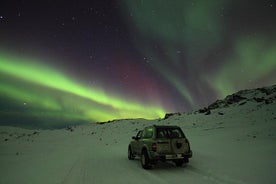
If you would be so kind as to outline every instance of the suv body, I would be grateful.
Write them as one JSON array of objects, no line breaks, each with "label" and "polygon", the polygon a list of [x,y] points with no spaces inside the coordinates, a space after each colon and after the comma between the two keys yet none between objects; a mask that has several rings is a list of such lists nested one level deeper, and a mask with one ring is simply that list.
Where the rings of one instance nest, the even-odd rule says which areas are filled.
[{"label": "suv body", "polygon": [[189,142],[180,127],[176,126],[161,126],[154,125],[146,127],[138,132],[137,135],[132,137],[133,140],[130,143],[128,147],[128,159],[133,160],[137,156],[141,157],[141,164],[144,169],[148,169],[154,164],[158,161],[167,161],[169,160],[175,162],[176,166],[180,166],[184,163],[188,163],[190,158],[192,157],[192,153]]}]

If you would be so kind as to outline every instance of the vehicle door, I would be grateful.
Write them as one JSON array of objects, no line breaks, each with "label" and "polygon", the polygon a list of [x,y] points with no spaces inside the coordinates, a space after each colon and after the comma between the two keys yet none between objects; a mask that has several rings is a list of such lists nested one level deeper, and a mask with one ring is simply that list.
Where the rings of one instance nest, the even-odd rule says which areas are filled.
[{"label": "vehicle door", "polygon": [[189,151],[189,146],[186,140],[185,136],[181,130],[180,128],[170,128],[167,130],[170,138],[171,146],[171,152],[174,153],[185,153]]},{"label": "vehicle door", "polygon": [[143,130],[140,130],[135,137],[135,139],[131,142],[133,142],[132,147],[134,153],[136,154],[140,154],[140,149],[139,149],[141,142],[140,144],[143,132]]},{"label": "vehicle door", "polygon": [[144,129],[141,140],[139,143],[139,149],[141,150],[143,146],[145,146],[150,149],[152,148],[149,148],[149,143],[151,146],[153,134],[154,129],[152,127],[148,127]]}]

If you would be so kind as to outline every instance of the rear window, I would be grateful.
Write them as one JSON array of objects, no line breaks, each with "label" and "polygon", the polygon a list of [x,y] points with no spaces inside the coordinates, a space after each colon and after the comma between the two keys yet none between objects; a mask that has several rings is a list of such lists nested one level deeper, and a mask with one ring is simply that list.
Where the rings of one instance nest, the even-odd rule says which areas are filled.
[{"label": "rear window", "polygon": [[183,133],[180,128],[157,128],[157,133],[156,137],[159,138],[183,138],[185,137]]}]

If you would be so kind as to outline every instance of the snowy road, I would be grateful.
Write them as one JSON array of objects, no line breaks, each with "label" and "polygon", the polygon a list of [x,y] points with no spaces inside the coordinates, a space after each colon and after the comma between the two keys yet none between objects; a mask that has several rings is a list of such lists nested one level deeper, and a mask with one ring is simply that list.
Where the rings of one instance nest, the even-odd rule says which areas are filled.
[{"label": "snowy road", "polygon": [[[214,114],[209,116],[201,115],[185,115],[162,121],[126,120],[100,125],[92,124],[75,127],[73,131],[64,129],[56,130],[30,130],[8,127],[0,127],[0,184],[12,184],[16,183],[27,184],[31,183],[50,184],[87,184],[96,183],[107,184],[111,183],[130,184],[148,184],[152,183],[165,184],[169,183],[226,184],[257,184],[261,183],[274,184],[276,180],[276,162],[275,157],[276,153],[275,134],[276,130],[274,113],[265,108],[259,110],[261,116],[247,108],[237,110],[233,109],[224,112],[224,116]],[[147,125],[159,123],[166,124],[175,124],[181,126],[190,141],[194,157],[190,159],[190,163],[181,167],[177,167],[172,163],[160,163],[150,170],[142,169],[139,159],[127,160],[127,147],[131,137],[141,128]],[[271,109],[275,109],[275,105],[271,104]],[[240,117],[234,114],[242,114]]]},{"label": "snowy road", "polygon": [[181,167],[177,167],[172,163],[159,163],[151,170],[143,170],[141,167],[139,157],[133,161],[127,160],[125,145],[118,145],[115,147],[103,147],[99,153],[92,149],[82,149],[82,153],[73,161],[64,178],[60,183],[79,183],[83,184],[94,183],[135,183],[139,184],[144,183],[144,184],[157,183],[162,184],[183,182],[184,183],[224,183],[241,184],[245,182],[233,179],[229,176],[220,176],[205,169],[201,162],[205,163],[201,159],[193,160],[192,158],[190,163]]}]

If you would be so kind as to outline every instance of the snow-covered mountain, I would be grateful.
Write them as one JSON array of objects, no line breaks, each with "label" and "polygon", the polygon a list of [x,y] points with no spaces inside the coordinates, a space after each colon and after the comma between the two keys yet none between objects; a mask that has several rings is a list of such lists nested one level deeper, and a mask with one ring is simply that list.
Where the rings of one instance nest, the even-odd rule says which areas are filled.
[{"label": "snow-covered mountain", "polygon": [[[276,86],[240,91],[195,112],[168,114],[162,119],[149,121],[142,119],[118,120],[107,123],[95,123],[54,130],[32,130],[15,127],[0,126],[0,183],[104,183],[231,183],[235,184],[258,183],[276,183],[276,156]],[[179,168],[172,163],[159,163],[151,170],[143,170],[138,159],[130,162],[127,158],[127,147],[131,137],[140,129],[150,124],[163,124],[180,125],[189,139],[194,154],[189,164]]]}]

